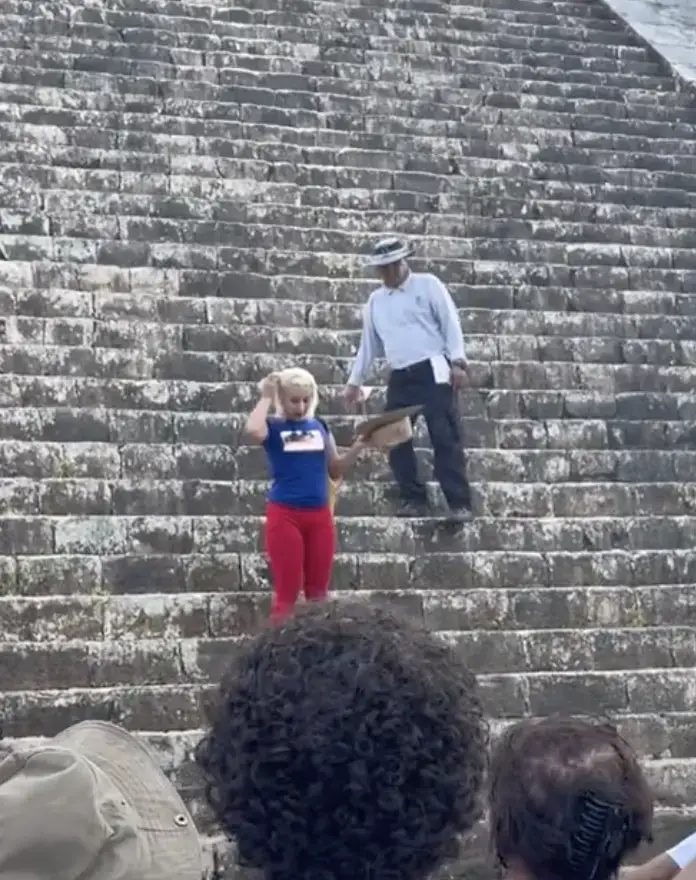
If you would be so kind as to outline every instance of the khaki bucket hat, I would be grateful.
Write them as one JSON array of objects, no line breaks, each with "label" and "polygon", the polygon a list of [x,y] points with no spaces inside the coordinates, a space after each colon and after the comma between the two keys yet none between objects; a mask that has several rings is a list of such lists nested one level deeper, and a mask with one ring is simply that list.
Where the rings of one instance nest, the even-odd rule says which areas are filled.
[{"label": "khaki bucket hat", "polygon": [[203,867],[200,846],[194,822],[178,794],[161,770],[147,747],[126,731],[110,723],[88,721],[74,725],[47,742],[0,752],[0,876],[5,880],[189,880],[201,880]]}]

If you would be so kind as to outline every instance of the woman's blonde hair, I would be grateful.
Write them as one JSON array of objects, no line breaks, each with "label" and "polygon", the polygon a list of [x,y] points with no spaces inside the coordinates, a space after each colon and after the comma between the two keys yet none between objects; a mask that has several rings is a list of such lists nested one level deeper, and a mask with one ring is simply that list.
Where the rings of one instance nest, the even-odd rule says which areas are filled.
[{"label": "woman's blonde hair", "polygon": [[[269,378],[274,376],[277,380],[279,388],[283,391],[296,390],[309,395],[310,400],[307,412],[307,418],[312,418],[315,414],[318,403],[318,390],[316,381],[313,375],[305,369],[300,367],[292,367],[272,374]],[[280,416],[284,415],[281,400],[276,396],[275,405],[275,415]]]}]

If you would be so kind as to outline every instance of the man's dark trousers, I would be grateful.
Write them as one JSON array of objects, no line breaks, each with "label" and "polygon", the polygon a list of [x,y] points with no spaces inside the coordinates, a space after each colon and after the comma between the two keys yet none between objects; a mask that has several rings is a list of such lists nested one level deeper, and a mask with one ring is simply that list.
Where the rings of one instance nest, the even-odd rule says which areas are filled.
[{"label": "man's dark trousers", "polygon": [[[423,361],[400,370],[393,370],[388,381],[386,411],[418,404],[422,406],[434,453],[434,473],[451,508],[471,508],[470,492],[465,473],[465,462],[459,426],[455,392],[451,384],[435,384],[430,361]],[[427,503],[426,487],[419,475],[413,440],[391,449],[389,459],[391,468],[403,499],[419,505]]]}]

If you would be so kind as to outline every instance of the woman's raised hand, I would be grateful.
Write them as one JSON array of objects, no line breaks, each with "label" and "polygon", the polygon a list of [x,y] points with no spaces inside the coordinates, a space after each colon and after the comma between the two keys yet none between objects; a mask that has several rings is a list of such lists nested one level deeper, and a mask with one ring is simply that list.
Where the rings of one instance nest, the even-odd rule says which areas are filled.
[{"label": "woman's raised hand", "polygon": [[272,372],[260,382],[260,388],[262,396],[270,400],[274,400],[278,394],[279,388],[279,376],[277,372]]}]

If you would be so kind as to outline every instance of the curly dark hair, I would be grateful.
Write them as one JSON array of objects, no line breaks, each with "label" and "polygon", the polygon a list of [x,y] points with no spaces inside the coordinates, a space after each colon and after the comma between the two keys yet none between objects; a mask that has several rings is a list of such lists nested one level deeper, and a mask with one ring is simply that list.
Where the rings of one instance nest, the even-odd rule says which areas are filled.
[{"label": "curly dark hair", "polygon": [[197,760],[204,773],[208,801],[225,832],[236,839],[240,864],[262,869],[271,880],[416,880],[457,852],[458,836],[471,828],[482,813],[481,792],[487,765],[488,732],[474,676],[448,646],[416,625],[369,605],[340,601],[309,606],[281,625],[268,627],[237,655],[221,686],[218,705],[210,712],[210,729],[197,748]]},{"label": "curly dark hair", "polygon": [[492,848],[502,866],[521,865],[537,880],[608,880],[616,874],[622,861],[645,840],[652,840],[653,795],[633,749],[613,725],[572,718],[549,718],[524,721],[507,729],[493,751],[489,784],[490,827]]}]

